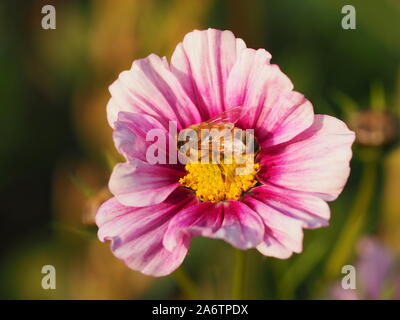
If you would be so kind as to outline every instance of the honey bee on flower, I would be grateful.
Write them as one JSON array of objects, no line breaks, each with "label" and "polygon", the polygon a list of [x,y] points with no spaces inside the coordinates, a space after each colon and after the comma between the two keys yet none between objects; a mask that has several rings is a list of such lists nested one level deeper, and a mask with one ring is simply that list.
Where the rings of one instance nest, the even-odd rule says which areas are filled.
[{"label": "honey bee on flower", "polygon": [[[314,114],[312,104],[301,94],[293,90],[293,84],[276,65],[270,63],[271,55],[263,49],[248,49],[243,40],[235,37],[232,32],[209,29],[190,32],[176,48],[170,62],[153,54],[146,58],[134,61],[130,70],[122,72],[117,80],[110,86],[111,98],[107,106],[108,121],[114,131],[114,144],[127,161],[115,166],[108,187],[114,196],[100,207],[96,217],[100,241],[111,240],[113,253],[132,269],[153,276],[168,275],[180,266],[185,257],[192,238],[198,236],[223,239],[235,247],[243,250],[255,248],[264,255],[284,259],[302,251],[303,228],[316,228],[328,225],[330,211],[326,201],[334,201],[343,189],[350,172],[351,147],[355,137],[343,122],[331,116]],[[171,121],[176,123],[180,138],[173,148],[159,148],[162,153],[177,152],[184,154],[185,163],[148,163],[146,156],[150,143],[146,138],[147,133],[156,128],[170,137],[168,130]],[[183,137],[197,135],[197,140],[187,140]]]},{"label": "honey bee on flower", "polygon": [[[259,164],[255,163],[254,159],[260,148],[253,134],[234,126],[240,117],[243,108],[238,106],[199,124],[192,125],[188,128],[181,131],[179,135],[190,138],[188,142],[179,140],[177,145],[180,152],[185,154],[187,158],[185,168],[188,174],[179,180],[180,184],[195,191],[197,197],[202,201],[208,201],[215,202],[221,200],[231,199],[238,200],[243,192],[247,191],[257,183],[256,176],[259,169]],[[212,184],[209,183],[210,176],[212,176]]]}]

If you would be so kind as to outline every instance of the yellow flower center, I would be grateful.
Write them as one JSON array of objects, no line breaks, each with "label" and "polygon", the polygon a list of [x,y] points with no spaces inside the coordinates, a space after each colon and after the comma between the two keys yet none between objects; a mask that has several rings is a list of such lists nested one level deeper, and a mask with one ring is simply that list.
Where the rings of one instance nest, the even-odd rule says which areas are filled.
[{"label": "yellow flower center", "polygon": [[184,187],[194,190],[198,198],[202,201],[206,201],[215,202],[225,200],[239,200],[242,194],[257,184],[256,175],[259,170],[259,164],[254,163],[254,155],[249,155],[240,165],[233,160],[229,163],[196,163],[190,162],[185,165],[185,169],[189,173],[178,181]]}]

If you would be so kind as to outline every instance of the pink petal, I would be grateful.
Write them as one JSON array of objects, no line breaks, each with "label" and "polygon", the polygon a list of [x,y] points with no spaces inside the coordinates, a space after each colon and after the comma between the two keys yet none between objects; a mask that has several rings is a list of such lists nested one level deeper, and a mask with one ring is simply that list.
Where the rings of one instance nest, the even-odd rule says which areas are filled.
[{"label": "pink petal", "polygon": [[181,237],[187,235],[195,236],[200,235],[207,237],[218,230],[221,226],[223,217],[222,210],[222,206],[217,206],[210,202],[202,202],[198,204],[181,211],[171,220],[170,225],[165,235],[163,243],[168,250],[173,251],[176,246],[179,242]]},{"label": "pink petal", "polygon": [[270,64],[271,55],[263,49],[256,50],[252,49],[244,49],[240,53],[236,62],[227,80],[226,103],[228,107],[244,106],[243,117],[238,123],[241,128],[254,128],[260,145],[264,146],[275,145],[289,140],[309,127],[313,122],[314,115],[312,104],[299,93],[292,91],[293,85],[287,76],[280,70],[278,66]]},{"label": "pink petal", "polygon": [[187,34],[182,43],[179,43],[174,52],[171,59],[171,69],[181,83],[188,95],[199,108],[203,119],[206,120],[220,113],[225,110],[225,104],[224,97],[228,76],[237,58],[238,53],[245,48],[244,42],[240,39],[236,39],[232,32],[211,29],[201,31],[196,30]]},{"label": "pink petal", "polygon": [[220,229],[212,235],[212,237],[223,239],[239,249],[244,249],[253,248],[262,241],[264,231],[262,227],[262,221],[257,213],[252,210],[240,201],[234,201],[230,200],[222,204],[224,208],[224,217],[222,225]]},{"label": "pink petal", "polygon": [[237,248],[242,249],[254,248],[262,241],[264,228],[261,218],[257,214],[242,202],[229,200],[224,202],[215,203],[203,202],[183,210],[172,219],[169,225],[168,230],[164,238],[164,245],[167,249],[172,251],[180,241],[181,237],[186,236],[195,236],[200,235],[206,237],[223,239]]},{"label": "pink petal", "polygon": [[311,126],[314,120],[314,113],[312,104],[300,93],[293,91],[292,92],[284,93],[275,99],[275,101],[270,105],[265,105],[257,118],[257,122],[254,127],[256,135],[261,146],[264,147],[272,146],[286,142],[293,138]]},{"label": "pink petal", "polygon": [[264,255],[270,257],[274,257],[280,259],[287,259],[291,257],[293,253],[293,251],[288,248],[277,239],[269,234],[270,231],[266,228],[263,242],[261,243],[257,246],[257,250]]},{"label": "pink petal", "polygon": [[101,241],[112,240],[112,250],[115,256],[125,261],[128,267],[134,270],[153,276],[164,276],[169,274],[179,267],[186,255],[190,240],[190,238],[181,238],[181,242],[178,244],[173,252],[167,250],[163,247],[162,240],[168,226],[168,223],[173,216],[183,208],[192,204],[195,200],[193,196],[185,190],[181,189],[172,195],[164,202],[153,206],[138,208],[125,206],[119,203],[117,199],[113,198],[104,203],[100,208],[96,217],[96,222],[99,227],[98,236]]},{"label": "pink petal", "polygon": [[133,206],[140,207],[152,205],[162,202],[179,186],[179,178],[186,174],[182,171],[175,170],[166,166],[153,165],[137,160],[138,161],[117,164],[114,168],[109,181],[109,188],[118,201],[127,206]]},{"label": "pink petal", "polygon": [[247,204],[247,199],[251,202],[253,198],[262,202],[270,208],[270,210],[276,212],[276,214],[285,216],[302,221],[305,228],[318,228],[323,226],[327,226],[330,218],[330,211],[329,207],[325,201],[311,193],[289,190],[268,183],[265,185],[254,188],[245,196],[244,200]]},{"label": "pink petal", "polygon": [[354,141],[355,137],[354,133],[348,129],[346,125],[341,121],[333,117],[324,115],[316,115],[313,125],[302,133],[287,143],[270,148],[266,148],[260,156],[261,169],[259,173],[259,180],[263,183],[270,183],[288,189],[314,193],[327,201],[331,201],[337,198],[344,186],[350,173],[350,168],[349,164],[352,154],[351,146]]},{"label": "pink petal", "polygon": [[135,159],[139,159],[142,161],[146,161],[146,152],[151,144],[155,143],[160,151],[164,153],[167,160],[168,146],[160,141],[146,141],[146,136],[149,131],[153,129],[159,129],[165,137],[167,142],[169,138],[169,134],[160,122],[159,122],[153,117],[149,115],[125,112],[119,112],[118,119],[114,124],[113,138],[116,146],[120,153],[123,154],[128,161],[132,161]]},{"label": "pink petal", "polygon": [[172,73],[166,60],[159,57],[157,55],[151,54],[146,58],[134,61],[131,69],[120,74],[118,79],[109,87],[112,97],[107,106],[108,118],[109,123],[113,127],[118,115],[118,111],[126,111],[136,113],[142,113],[154,116],[158,120],[168,129],[168,120],[172,120],[177,121],[179,129],[185,128],[194,123],[200,122],[201,120],[198,110],[191,100],[186,94],[178,80]]},{"label": "pink petal", "polygon": [[303,222],[281,213],[278,208],[276,208],[266,201],[259,200],[247,194],[244,201],[249,207],[260,215],[263,220],[265,227],[264,242],[257,247],[258,250],[265,255],[284,259],[289,257],[294,252],[298,253],[302,251],[303,232],[302,230]]}]

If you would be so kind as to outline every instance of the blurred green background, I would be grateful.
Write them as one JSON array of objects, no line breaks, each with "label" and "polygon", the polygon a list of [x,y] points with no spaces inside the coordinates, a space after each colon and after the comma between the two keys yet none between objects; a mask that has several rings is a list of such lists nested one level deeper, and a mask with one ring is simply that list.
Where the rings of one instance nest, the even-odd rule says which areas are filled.
[{"label": "blurred green background", "polygon": [[[169,299],[190,297],[180,286],[179,274],[156,279],[129,270],[110,253],[109,245],[100,243],[96,238],[93,217],[98,205],[109,196],[106,186],[111,166],[119,159],[111,139],[111,130],[107,125],[105,107],[109,98],[108,87],[123,70],[130,68],[132,61],[152,53],[169,57],[177,43],[191,30],[211,27],[231,30],[253,48],[266,48],[273,56],[272,60],[292,79],[296,90],[305,94],[313,103],[316,113],[330,114],[346,121],[357,133],[358,142],[354,147],[351,176],[342,196],[331,205],[332,213],[331,225],[327,228],[305,231],[304,252],[285,261],[264,257],[253,250],[247,252],[245,299],[312,299],[329,298],[329,288],[341,278],[341,266],[357,262],[356,244],[363,235],[375,235],[396,257],[400,252],[400,153],[396,123],[400,113],[400,0],[314,1],[310,0],[225,1],[221,0],[165,1],[161,0],[9,1],[0,2],[0,187],[1,201],[0,234],[0,299]],[[195,238],[183,266],[202,298],[230,298],[233,249],[223,241]],[[57,290],[41,289],[41,268],[49,263],[57,269]],[[57,30],[43,30],[41,9],[44,4],[54,4],[57,14]],[[342,30],[342,7],[350,3],[356,8],[357,30]]]}]

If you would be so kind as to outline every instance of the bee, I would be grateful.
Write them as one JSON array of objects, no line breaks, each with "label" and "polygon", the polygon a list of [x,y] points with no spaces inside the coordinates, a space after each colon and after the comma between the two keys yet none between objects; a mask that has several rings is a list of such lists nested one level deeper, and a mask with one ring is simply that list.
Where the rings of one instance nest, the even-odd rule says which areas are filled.
[{"label": "bee", "polygon": [[201,123],[193,125],[181,131],[178,136],[177,147],[179,152],[187,157],[188,160],[195,162],[209,163],[210,159],[214,163],[219,163],[226,160],[231,162],[231,155],[236,156],[250,155],[254,157],[260,151],[260,147],[252,131],[253,130],[243,130],[234,126],[240,118],[243,111],[243,107],[239,106],[228,110]]}]

